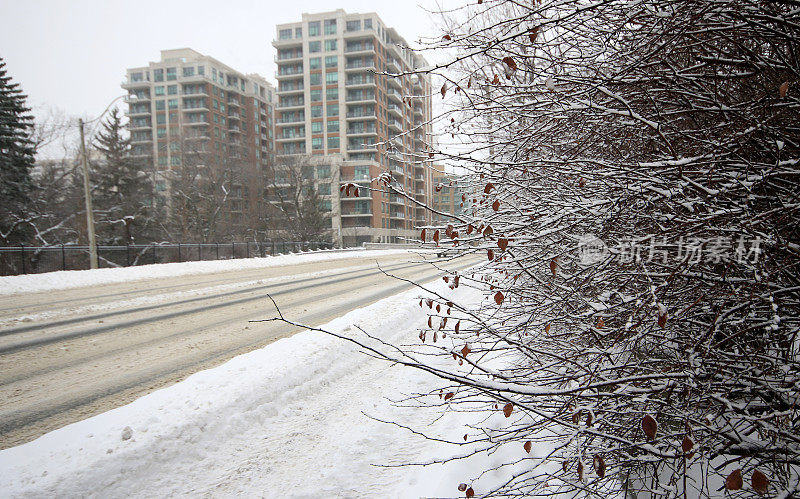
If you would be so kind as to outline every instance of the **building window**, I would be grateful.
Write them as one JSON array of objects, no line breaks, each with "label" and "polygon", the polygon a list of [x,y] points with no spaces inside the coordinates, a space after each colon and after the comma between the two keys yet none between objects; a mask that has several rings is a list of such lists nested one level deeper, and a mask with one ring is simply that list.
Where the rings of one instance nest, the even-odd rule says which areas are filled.
[{"label": "building window", "polygon": [[157,137],[161,138],[166,136],[166,128],[158,128],[157,131]]},{"label": "building window", "polygon": [[319,41],[310,41],[308,44],[308,49],[309,53],[317,53],[321,51],[321,42]]},{"label": "building window", "polygon": [[162,69],[154,69],[153,73],[155,82],[159,82],[164,81],[164,70]]},{"label": "building window", "polygon": [[310,74],[309,77],[309,81],[310,85],[314,86],[315,85],[321,85],[321,75],[320,73],[316,73],[314,74]]},{"label": "building window", "polygon": [[312,150],[319,150],[323,148],[323,139],[321,138],[312,138]]},{"label": "building window", "polygon": [[331,211],[331,200],[327,199],[329,200],[323,200],[321,203],[321,207],[323,211]]},{"label": "building window", "polygon": [[295,38],[302,38],[302,29],[301,27],[297,27],[296,29],[295,27]]},{"label": "building window", "polygon": [[338,57],[336,56],[326,56],[325,59],[325,64],[326,68],[336,68],[338,64]]},{"label": "building window", "polygon": [[160,100],[156,101],[156,110],[165,110],[165,101],[163,100]]},{"label": "building window", "polygon": [[279,39],[282,40],[291,39],[292,32],[291,29],[282,29],[280,30],[279,31]]},{"label": "building window", "polygon": [[184,67],[183,70],[183,77],[190,77],[194,76],[195,69],[192,65],[192,67]]},{"label": "building window", "polygon": [[321,58],[319,57],[309,58],[309,69],[319,69],[321,66]]},{"label": "building window", "polygon": [[168,95],[176,95],[177,93],[177,85],[170,85],[168,86],[167,87],[167,91]]},{"label": "building window", "polygon": [[169,81],[176,80],[177,78],[177,71],[175,67],[171,67],[173,68],[167,68],[166,72],[167,80]]},{"label": "building window", "polygon": [[360,31],[361,29],[361,21],[359,20],[350,20],[352,21],[347,21],[346,26],[346,30],[349,31]]},{"label": "building window", "polygon": [[198,66],[197,69],[197,74],[200,75],[204,75],[205,73],[205,67],[203,66]]},{"label": "building window", "polygon": [[177,109],[178,107],[178,100],[176,99],[169,99],[168,104],[169,109]]},{"label": "building window", "polygon": [[325,40],[325,50],[328,51],[336,51],[337,49],[337,40],[333,39],[329,40]]},{"label": "building window", "polygon": [[372,19],[364,19],[364,29],[366,30],[370,30],[373,28]]},{"label": "building window", "polygon": [[176,166],[180,165],[181,161],[180,160],[180,156],[172,156],[171,159],[171,164],[172,166]]},{"label": "building window", "polygon": [[330,178],[330,166],[328,165],[321,165],[316,167],[316,177],[319,178]]},{"label": "building window", "polygon": [[308,32],[309,36],[319,36],[320,34],[320,24],[319,20],[314,22],[309,22],[308,25]]},{"label": "building window", "polygon": [[310,93],[310,101],[313,102],[320,102],[322,99],[322,91],[320,90],[311,90]]},{"label": "building window", "polygon": [[166,115],[164,114],[157,114],[156,118],[157,122],[157,124],[165,124],[166,122]]},{"label": "building window", "polygon": [[141,72],[134,72],[136,73],[131,73],[130,77],[130,81],[135,82],[139,82],[143,81],[143,73]]},{"label": "building window", "polygon": [[326,100],[331,101],[338,100],[338,88],[330,88],[326,89]]},{"label": "building window", "polygon": [[332,35],[336,34],[336,19],[327,19],[324,21],[324,25],[325,35]]},{"label": "building window", "polygon": [[330,72],[326,74],[326,83],[329,84],[338,84],[338,72]]},{"label": "building window", "polygon": [[333,121],[328,121],[327,124],[327,129],[328,133],[332,133],[339,132],[340,128],[338,119]]},{"label": "building window", "polygon": [[314,133],[322,133],[322,122],[312,122],[311,125],[311,132]]},{"label": "building window", "polygon": [[328,148],[331,149],[338,149],[340,146],[340,141],[339,137],[328,137],[327,142]]},{"label": "building window", "polygon": [[369,166],[356,166],[354,169],[354,180],[370,180]]},{"label": "building window", "polygon": [[334,117],[339,115],[339,105],[337,104],[329,104],[327,107],[327,116],[330,117]]}]

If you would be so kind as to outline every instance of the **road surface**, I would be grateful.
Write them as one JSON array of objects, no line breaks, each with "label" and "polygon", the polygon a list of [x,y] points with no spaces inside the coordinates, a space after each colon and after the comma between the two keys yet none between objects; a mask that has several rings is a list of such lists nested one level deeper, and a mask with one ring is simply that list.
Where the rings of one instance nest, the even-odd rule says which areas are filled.
[{"label": "road surface", "polygon": [[[149,392],[181,380],[195,372],[221,364],[231,358],[295,333],[297,329],[278,322],[248,322],[275,316],[275,309],[267,295],[272,295],[286,317],[310,325],[320,325],[346,313],[412,287],[408,283],[386,276],[378,267],[391,274],[423,283],[442,274],[430,262],[415,254],[376,255],[370,258],[351,258],[260,269],[146,280],[50,292],[0,296],[0,449],[19,445],[54,429],[127,403]],[[451,270],[464,269],[476,263],[475,259],[463,258],[439,265]]]}]

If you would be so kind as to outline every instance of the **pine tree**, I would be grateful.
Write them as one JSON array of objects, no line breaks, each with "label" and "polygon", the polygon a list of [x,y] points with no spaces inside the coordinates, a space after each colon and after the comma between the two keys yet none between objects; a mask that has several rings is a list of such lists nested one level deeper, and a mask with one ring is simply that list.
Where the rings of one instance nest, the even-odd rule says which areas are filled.
[{"label": "pine tree", "polygon": [[94,147],[102,156],[101,164],[95,166],[93,177],[95,205],[99,215],[97,224],[99,241],[106,244],[133,244],[135,235],[148,240],[152,235],[148,234],[152,220],[149,208],[149,201],[152,196],[152,186],[148,176],[140,170],[130,156],[130,138],[123,136],[124,126],[120,112],[115,107],[103,124],[103,128],[96,137]]},{"label": "pine tree", "polygon": [[18,244],[27,241],[25,220],[30,204],[30,194],[33,187],[29,173],[35,164],[35,147],[30,137],[33,125],[33,119],[26,104],[27,97],[7,73],[5,69],[5,63],[0,57],[0,238],[3,244]]}]

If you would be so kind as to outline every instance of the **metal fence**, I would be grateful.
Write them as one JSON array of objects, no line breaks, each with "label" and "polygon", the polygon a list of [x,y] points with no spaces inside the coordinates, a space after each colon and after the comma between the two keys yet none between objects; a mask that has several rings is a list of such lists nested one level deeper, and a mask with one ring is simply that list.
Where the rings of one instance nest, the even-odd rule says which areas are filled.
[{"label": "metal fence", "polygon": [[[98,246],[98,263],[100,268],[110,268],[162,263],[216,260],[261,257],[297,252],[332,248],[333,244],[326,242],[267,241],[261,242],[209,243],[185,243],[137,244],[125,246]],[[9,247],[0,247],[0,275],[12,275],[49,272],[63,270],[84,270],[89,268],[89,247],[80,245],[63,245],[39,247],[21,245]]]}]

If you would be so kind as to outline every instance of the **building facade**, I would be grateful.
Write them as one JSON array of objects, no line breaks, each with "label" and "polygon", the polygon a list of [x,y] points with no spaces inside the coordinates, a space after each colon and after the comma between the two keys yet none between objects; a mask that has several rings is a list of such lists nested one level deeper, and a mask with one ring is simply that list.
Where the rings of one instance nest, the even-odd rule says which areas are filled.
[{"label": "building facade", "polygon": [[241,73],[213,58],[188,48],[161,51],[161,59],[146,66],[128,69],[126,81],[121,85],[127,92],[129,127],[133,155],[145,171],[152,172],[154,185],[168,212],[176,212],[177,190],[197,188],[206,180],[213,192],[223,192],[222,202],[229,221],[245,224],[256,221],[264,207],[262,179],[274,160],[274,87],[259,75]]},{"label": "building facade", "polygon": [[[444,165],[435,164],[431,166],[432,173],[433,189],[432,206],[436,212],[459,216],[468,214],[473,205],[472,200],[476,197],[468,177],[445,172]],[[433,222],[444,223],[449,223],[453,221],[450,217],[437,214],[433,215]]]},{"label": "building facade", "polygon": [[[301,22],[277,25],[275,42],[277,68],[276,147],[277,163],[284,157],[302,155],[329,157],[339,172],[329,178],[315,178],[315,182],[331,207],[332,230],[346,246],[369,241],[395,242],[407,237],[416,237],[415,227],[429,223],[431,218],[428,212],[403,196],[377,189],[378,183],[369,181],[388,171],[409,196],[424,204],[431,202],[432,184],[427,152],[432,146],[431,113],[431,84],[428,76],[413,74],[414,70],[426,65],[425,59],[405,48],[408,43],[392,28],[387,27],[375,13],[349,14],[341,9],[331,12],[302,15]],[[339,187],[350,182],[362,186],[359,197],[339,196]]]}]

